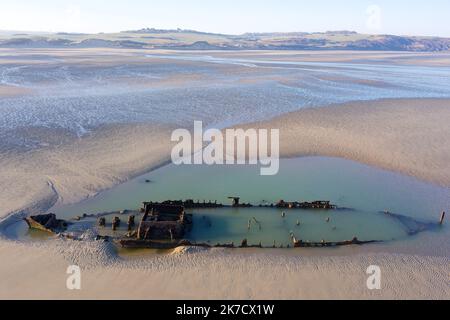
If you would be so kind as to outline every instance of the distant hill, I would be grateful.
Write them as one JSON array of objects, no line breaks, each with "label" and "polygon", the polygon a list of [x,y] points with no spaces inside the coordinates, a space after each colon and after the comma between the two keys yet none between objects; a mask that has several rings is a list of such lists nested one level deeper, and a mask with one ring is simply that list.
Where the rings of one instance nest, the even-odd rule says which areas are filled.
[{"label": "distant hill", "polygon": [[0,32],[0,47],[19,48],[76,47],[103,47],[192,50],[343,50],[368,50],[391,51],[418,51],[429,52],[450,50],[450,38],[410,36],[378,35],[359,34],[353,31],[333,31],[312,33],[298,32],[274,33],[247,33],[240,35],[231,35],[211,33],[180,29],[168,30],[149,28],[113,33],[86,34],[80,33],[28,33]]}]

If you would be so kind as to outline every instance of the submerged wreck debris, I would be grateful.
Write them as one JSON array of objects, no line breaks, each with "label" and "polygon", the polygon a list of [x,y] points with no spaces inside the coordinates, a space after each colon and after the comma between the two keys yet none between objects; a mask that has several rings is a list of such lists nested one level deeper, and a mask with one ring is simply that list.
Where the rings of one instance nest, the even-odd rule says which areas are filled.
[{"label": "submerged wreck debris", "polygon": [[261,222],[254,217],[252,217],[253,221],[258,225],[259,230],[262,230],[262,227]]},{"label": "submerged wreck debris", "polygon": [[97,235],[95,238],[96,241],[100,241],[101,240],[105,242],[109,242],[110,238],[111,237],[107,236]]},{"label": "submerged wreck debris", "polygon": [[230,196],[227,198],[232,200],[232,207],[239,207],[240,203],[239,204],[240,200],[240,197],[236,197]]},{"label": "submerged wreck debris", "polygon": [[181,239],[185,233],[185,227],[188,222],[192,223],[192,218],[187,218],[183,206],[175,205],[156,205],[148,204],[145,209],[145,212],[138,228],[138,238],[145,240],[168,240]]},{"label": "submerged wreck debris", "polygon": [[357,237],[353,237],[352,240],[341,241],[333,242],[327,242],[323,239],[319,242],[310,242],[308,241],[304,242],[301,240],[296,239],[295,235],[294,237],[292,237],[294,247],[296,248],[311,247],[334,247],[338,246],[359,245],[381,242],[383,241],[377,240],[360,241]]},{"label": "submerged wreck debris", "polygon": [[431,230],[434,229],[440,225],[439,223],[427,222],[420,221],[408,216],[400,214],[389,212],[383,212],[387,215],[392,218],[397,220],[398,221],[403,225],[405,229],[407,234],[411,236],[427,230]]},{"label": "submerged wreck debris", "polygon": [[230,196],[227,198],[232,200],[232,205],[230,205],[234,208],[246,208],[253,207],[253,205],[249,203],[240,203],[240,197]]},{"label": "submerged wreck debris", "polygon": [[119,217],[115,216],[113,219],[112,224],[112,230],[115,231],[116,231],[119,226],[120,228],[120,225],[121,221]]},{"label": "submerged wreck debris", "polygon": [[168,200],[161,202],[143,202],[143,205],[140,210],[143,214],[145,212],[145,208],[148,206],[168,205],[177,206],[181,206],[185,208],[185,209],[210,208],[220,208],[224,206],[223,204],[219,203],[218,203],[216,199],[214,202],[210,200],[211,201],[205,202],[207,201],[200,202],[199,200],[195,201],[191,199],[186,199],[188,200]]},{"label": "submerged wreck debris", "polygon": [[[260,242],[259,244],[255,245],[250,245],[249,246],[248,241],[247,239],[243,239],[240,246],[237,248],[262,248],[262,243]],[[223,245],[219,245],[222,247],[223,247]],[[229,245],[226,247],[230,247]],[[233,246],[231,247],[234,247],[234,243]]]},{"label": "submerged wreck debris", "polygon": [[230,243],[226,244],[228,243],[220,244],[222,243],[218,243],[213,247],[220,248],[235,248],[235,246],[233,242]]},{"label": "submerged wreck debris", "polygon": [[69,223],[64,220],[57,219],[55,214],[49,213],[50,214],[45,214],[33,216],[28,217],[24,218],[29,227],[29,228],[41,230],[52,233],[59,233],[65,231]]},{"label": "submerged wreck debris", "polygon": [[96,215],[92,214],[89,214],[85,213],[80,216],[81,215],[79,215],[73,218],[73,220],[78,221],[80,221],[87,218],[93,217]]},{"label": "submerged wreck debris", "polygon": [[295,209],[324,209],[328,210],[337,208],[336,205],[331,204],[330,201],[325,201],[319,200],[311,202],[286,202],[283,200],[281,200],[274,205],[278,208]]},{"label": "submerged wreck debris", "polygon": [[444,220],[446,212],[445,214],[445,210],[444,213],[443,211],[440,217],[440,221],[439,224],[442,225],[443,225]]},{"label": "submerged wreck debris", "polygon": [[100,217],[98,220],[98,226],[102,227],[106,226],[106,218],[104,217]]},{"label": "submerged wreck debris", "polygon": [[128,232],[129,230],[130,232],[135,225],[135,217],[136,216],[132,215],[128,217],[127,228]]},{"label": "submerged wreck debris", "polygon": [[185,209],[182,205],[166,204],[161,204],[149,202],[144,204],[144,214],[140,222],[135,238],[125,238],[118,241],[123,247],[138,248],[136,247],[165,249],[174,248],[188,242],[182,239],[188,229],[192,224],[192,214],[185,214]]},{"label": "submerged wreck debris", "polygon": [[[213,201],[209,200],[210,201],[203,200],[201,203],[199,200],[195,201],[191,199],[184,200],[168,200],[161,202],[143,202],[143,205],[140,210],[142,213],[145,212],[145,207],[148,205],[175,205],[182,206],[186,209],[195,209],[218,208],[226,207],[239,208],[251,208],[255,206],[250,203],[240,203],[241,198],[236,196],[229,196],[228,199],[232,200],[231,206],[222,204],[217,202],[217,200]],[[268,207],[272,208],[274,207],[282,209],[323,209],[327,210],[334,209],[338,209],[337,205],[332,204],[328,201],[318,200],[310,202],[300,202],[296,201],[292,202],[286,202],[283,200],[281,200],[276,203],[269,203],[265,200],[263,204],[259,204],[258,207]]]}]

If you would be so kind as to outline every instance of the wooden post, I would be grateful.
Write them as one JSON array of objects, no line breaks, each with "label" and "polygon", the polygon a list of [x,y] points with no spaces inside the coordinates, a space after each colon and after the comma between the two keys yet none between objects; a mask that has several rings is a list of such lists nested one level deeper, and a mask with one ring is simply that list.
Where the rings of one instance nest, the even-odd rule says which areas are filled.
[{"label": "wooden post", "polygon": [[121,222],[119,217],[115,216],[117,217],[114,217],[112,224],[112,230],[114,231],[120,226],[120,222]]},{"label": "wooden post", "polygon": [[100,217],[98,221],[98,225],[102,227],[104,227],[106,224],[106,219],[104,217]]},{"label": "wooden post", "polygon": [[238,207],[240,206],[239,201],[240,203],[240,198],[238,197],[230,197],[232,196],[229,197],[227,198],[232,200],[232,207]]},{"label": "wooden post", "polygon": [[260,231],[262,229],[261,224],[255,217],[251,218],[254,220],[257,225],[258,223],[259,229]]},{"label": "wooden post", "polygon": [[145,232],[144,235],[144,240],[149,238],[150,228],[151,227],[147,227]]},{"label": "wooden post", "polygon": [[442,225],[443,225],[444,220],[445,216],[445,212],[446,211],[442,212],[440,219],[440,220],[439,224]]},{"label": "wooden post", "polygon": [[133,215],[131,216],[130,217],[129,215],[127,224],[128,226],[128,231],[132,231],[130,230],[134,227],[135,223],[135,216]]}]

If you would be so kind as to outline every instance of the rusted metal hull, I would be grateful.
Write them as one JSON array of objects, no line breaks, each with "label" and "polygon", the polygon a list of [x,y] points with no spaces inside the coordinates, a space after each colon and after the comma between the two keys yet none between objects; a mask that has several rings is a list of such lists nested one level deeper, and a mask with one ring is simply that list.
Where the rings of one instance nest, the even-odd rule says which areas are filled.
[{"label": "rusted metal hull", "polygon": [[191,245],[189,242],[177,241],[158,241],[152,240],[132,239],[121,239],[120,241],[119,239],[119,244],[124,248],[133,248],[138,249],[136,248],[149,249],[172,249],[176,248],[180,246],[184,246]]},{"label": "rusted metal hull", "polygon": [[[201,247],[210,248],[214,247],[219,248],[237,248],[233,243],[228,243],[212,245],[205,243],[193,243],[188,240],[170,241],[145,240],[142,239],[128,238],[123,239],[119,240],[119,244],[124,248],[159,249],[174,249],[178,247],[185,246]],[[249,247],[262,247],[259,245],[257,246],[246,246]]]},{"label": "rusted metal hull", "polygon": [[352,240],[333,242],[310,242],[294,241],[294,247],[297,248],[319,247],[333,247],[338,246],[357,245],[361,245],[380,242],[382,241],[378,240],[361,241],[357,239],[352,239]]},{"label": "rusted metal hull", "polygon": [[30,229],[35,229],[48,232],[50,233],[54,233],[54,231],[45,227],[30,217],[26,217],[28,218],[24,218],[24,219],[28,225]]},{"label": "rusted metal hull", "polygon": [[67,223],[63,220],[58,220],[54,214],[48,214],[46,215],[31,216],[24,218],[26,222],[30,229],[34,229],[43,231],[51,233],[58,233],[64,231],[67,227]]},{"label": "rusted metal hull", "polygon": [[226,205],[212,201],[195,202],[192,200],[168,200],[161,202],[143,202],[143,206],[140,211],[145,213],[145,208],[151,206],[157,207],[162,205],[164,206],[171,205],[175,205],[182,206],[186,209],[196,209],[219,208],[225,207],[240,208],[263,207],[273,208],[292,209],[311,209],[332,210],[337,209],[336,205],[332,204],[328,201],[318,200],[310,202],[297,202],[299,201],[285,202],[283,199],[276,203],[272,203],[255,205],[250,203],[240,203],[240,197],[229,197],[232,201],[232,205]]}]

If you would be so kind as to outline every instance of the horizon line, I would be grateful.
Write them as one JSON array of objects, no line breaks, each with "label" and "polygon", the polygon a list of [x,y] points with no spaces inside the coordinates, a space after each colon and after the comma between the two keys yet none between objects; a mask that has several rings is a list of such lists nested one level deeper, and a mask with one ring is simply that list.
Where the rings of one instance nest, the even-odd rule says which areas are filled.
[{"label": "horizon line", "polygon": [[343,29],[339,30],[315,31],[263,31],[253,32],[249,31],[241,33],[226,33],[206,31],[198,30],[199,29],[169,28],[144,27],[140,29],[135,29],[115,31],[106,32],[102,31],[96,32],[60,31],[36,30],[30,30],[4,29],[0,29],[0,32],[10,32],[37,33],[56,34],[79,35],[93,35],[127,33],[137,32],[143,30],[167,31],[180,32],[192,32],[216,35],[229,36],[239,36],[251,34],[291,34],[295,33],[314,34],[320,34],[344,32],[360,34],[360,35],[383,36],[413,37],[420,37],[441,38],[445,39],[450,37],[450,36],[443,36],[416,34],[413,34],[377,33],[361,32],[353,30],[347,30]]}]

